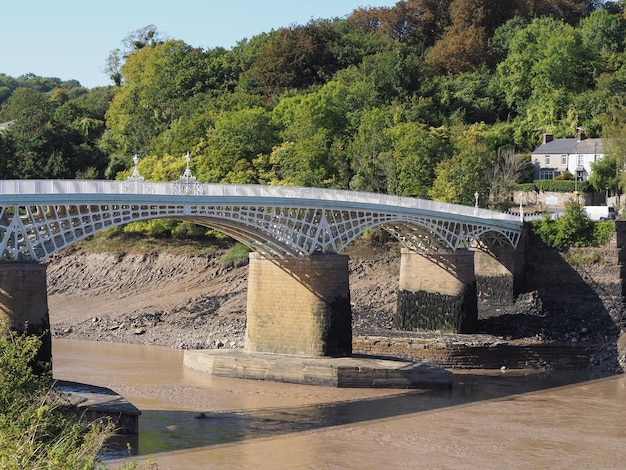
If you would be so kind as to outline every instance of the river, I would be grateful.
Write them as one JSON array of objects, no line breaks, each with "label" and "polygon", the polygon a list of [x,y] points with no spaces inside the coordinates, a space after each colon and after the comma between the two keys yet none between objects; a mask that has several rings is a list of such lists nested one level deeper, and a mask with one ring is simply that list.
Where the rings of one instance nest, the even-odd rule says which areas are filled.
[{"label": "river", "polygon": [[[132,460],[145,468],[155,464],[160,469],[397,469],[626,469],[626,379],[623,375],[595,379],[584,373],[546,373],[515,371],[455,371],[454,387],[449,391],[362,389],[342,389],[214,377],[182,367],[183,351],[161,347],[54,339],[53,344],[53,369],[55,378],[108,387],[123,396],[142,411],[136,456],[105,461],[112,468]],[[196,419],[203,412],[207,419]]]}]

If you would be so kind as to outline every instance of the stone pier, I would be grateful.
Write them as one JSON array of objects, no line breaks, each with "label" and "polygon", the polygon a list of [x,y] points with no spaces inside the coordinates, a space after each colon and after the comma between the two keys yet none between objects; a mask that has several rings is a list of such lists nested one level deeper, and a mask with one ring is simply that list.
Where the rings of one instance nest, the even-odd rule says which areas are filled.
[{"label": "stone pier", "polygon": [[333,254],[318,254],[302,258],[269,258],[256,253],[250,253],[245,346],[243,350],[188,350],[184,352],[184,364],[188,367],[218,376],[341,387],[432,388],[449,388],[452,383],[452,374],[442,369],[418,362],[367,357],[352,357],[352,314],[350,304],[348,256]]},{"label": "stone pier", "polygon": [[348,256],[332,254],[322,254],[299,258],[267,258],[255,253],[250,253],[249,262],[247,315],[245,349],[250,352],[289,354],[312,357],[331,356],[349,356],[352,351],[352,340],[348,261]]},{"label": "stone pier", "polygon": [[492,305],[504,305],[512,303],[523,291],[526,253],[523,236],[517,249],[508,244],[504,245],[495,241],[491,243],[482,241],[473,247],[476,283],[479,301],[487,301]]},{"label": "stone pier", "polygon": [[474,267],[474,252],[467,250],[457,250],[456,252],[419,254],[402,248],[396,322],[401,329],[409,330],[436,331],[452,333],[469,333],[475,330],[477,318],[477,302],[476,281]]},{"label": "stone pier", "polygon": [[51,365],[52,356],[50,326],[47,295],[46,266],[35,262],[6,262],[0,264],[0,321],[6,322],[6,328],[35,335],[41,338],[42,344],[36,360]]}]

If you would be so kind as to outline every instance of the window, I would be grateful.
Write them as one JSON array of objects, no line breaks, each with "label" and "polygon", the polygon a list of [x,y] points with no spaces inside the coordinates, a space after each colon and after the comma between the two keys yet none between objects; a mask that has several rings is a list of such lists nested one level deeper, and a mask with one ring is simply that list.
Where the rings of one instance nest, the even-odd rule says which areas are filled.
[{"label": "window", "polygon": [[584,156],[579,154],[578,156],[577,154],[577,165],[578,167],[582,167],[584,164]]},{"label": "window", "polygon": [[542,169],[539,173],[539,179],[542,180],[547,180],[554,179],[555,174],[554,170],[549,170]]},{"label": "window", "polygon": [[567,166],[567,155],[561,155],[561,165],[563,166]]},{"label": "window", "polygon": [[546,155],[545,158],[545,163],[546,165],[550,165],[551,163],[551,157],[550,155]]}]

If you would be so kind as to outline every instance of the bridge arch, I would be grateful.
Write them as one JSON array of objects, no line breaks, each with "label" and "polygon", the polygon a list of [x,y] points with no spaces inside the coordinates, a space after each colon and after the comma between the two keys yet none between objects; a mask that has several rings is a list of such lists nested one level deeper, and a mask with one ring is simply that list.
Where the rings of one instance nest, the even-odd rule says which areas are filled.
[{"label": "bridge arch", "polygon": [[212,185],[197,183],[183,191],[169,183],[143,183],[130,186],[127,182],[107,181],[32,181],[0,181],[0,259],[7,261],[41,261],[75,242],[103,230],[136,221],[165,218],[191,222],[219,230],[264,255],[284,257],[300,257],[320,253],[339,253],[351,242],[369,229],[382,227],[396,237],[406,248],[416,252],[453,252],[460,248],[467,248],[480,238],[489,238],[515,247],[519,241],[523,224],[518,218],[502,213],[426,200],[367,193],[309,188],[294,188],[253,185]]}]

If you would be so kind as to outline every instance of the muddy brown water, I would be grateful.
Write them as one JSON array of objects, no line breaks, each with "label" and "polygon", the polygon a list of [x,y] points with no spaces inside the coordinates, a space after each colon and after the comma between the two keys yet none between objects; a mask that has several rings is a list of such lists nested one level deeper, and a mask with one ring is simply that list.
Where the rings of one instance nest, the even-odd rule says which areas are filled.
[{"label": "muddy brown water", "polygon": [[[55,378],[108,387],[120,394],[142,411],[138,442],[132,442],[138,454],[120,459],[108,457],[106,464],[112,468],[134,460],[140,468],[156,464],[159,469],[456,469],[626,469],[626,378],[622,375],[596,379],[585,373],[547,373],[516,371],[456,371],[452,391],[361,389],[340,389],[214,377],[182,367],[182,351],[160,347],[54,339],[53,344],[53,368]],[[202,412],[206,419],[195,419]]]}]

